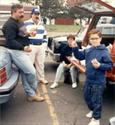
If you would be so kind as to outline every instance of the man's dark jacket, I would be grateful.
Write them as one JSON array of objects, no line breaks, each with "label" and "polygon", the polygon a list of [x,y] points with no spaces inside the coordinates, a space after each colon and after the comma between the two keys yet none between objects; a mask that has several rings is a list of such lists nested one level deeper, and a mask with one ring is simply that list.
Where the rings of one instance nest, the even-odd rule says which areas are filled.
[{"label": "man's dark jacket", "polygon": [[30,45],[28,44],[30,43],[28,38],[27,37],[23,37],[19,35],[19,29],[20,23],[16,20],[14,18],[10,17],[6,23],[4,24],[2,29],[4,36],[6,39],[6,45],[4,45],[10,49],[19,50],[24,50],[24,46]]}]

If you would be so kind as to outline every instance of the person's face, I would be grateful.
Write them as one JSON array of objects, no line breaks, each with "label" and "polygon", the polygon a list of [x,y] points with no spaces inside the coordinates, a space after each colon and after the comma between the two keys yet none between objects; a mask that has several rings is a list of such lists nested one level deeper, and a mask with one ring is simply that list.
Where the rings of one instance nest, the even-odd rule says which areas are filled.
[{"label": "person's face", "polygon": [[20,20],[18,21],[22,20],[22,19],[24,16],[24,9],[22,7],[21,9],[17,9],[14,13],[13,11],[13,17],[14,15],[15,19]]},{"label": "person's face", "polygon": [[36,13],[34,14],[32,14],[32,20],[36,22],[38,22],[40,18],[40,14]]},{"label": "person's face", "polygon": [[70,38],[67,40],[69,47],[72,47],[72,44],[75,44],[76,42],[74,39]]},{"label": "person's face", "polygon": [[89,38],[89,41],[91,45],[95,47],[100,45],[101,40],[102,38],[97,35],[99,34],[91,34]]}]

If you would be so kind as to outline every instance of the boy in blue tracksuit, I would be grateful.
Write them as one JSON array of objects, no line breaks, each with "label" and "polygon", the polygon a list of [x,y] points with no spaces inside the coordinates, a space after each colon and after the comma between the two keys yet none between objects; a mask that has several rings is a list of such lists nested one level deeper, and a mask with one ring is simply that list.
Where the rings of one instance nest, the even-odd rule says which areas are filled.
[{"label": "boy in blue tracksuit", "polygon": [[88,34],[88,38],[90,43],[92,47],[83,51],[79,51],[77,46],[76,43],[76,42],[72,45],[71,45],[73,48],[73,50],[75,57],[81,60],[84,59],[86,60],[86,80],[84,88],[84,97],[88,107],[90,110],[90,111],[87,115],[86,113],[86,117],[91,118],[91,120],[89,124],[87,125],[100,125],[101,112],[102,108],[102,104],[103,94],[105,86],[106,80],[105,75],[105,71],[111,69],[112,67],[112,62],[108,51],[105,46],[100,44],[102,37],[101,32],[96,29],[92,29]]},{"label": "boy in blue tracksuit", "polygon": [[60,62],[61,62],[58,67],[57,69],[55,78],[53,84],[49,87],[52,89],[56,88],[57,86],[58,88],[59,82],[61,78],[64,73],[65,69],[70,69],[70,73],[72,81],[72,88],[76,88],[77,87],[77,83],[76,78],[77,80],[77,75],[75,74],[78,74],[78,70],[76,69],[74,65],[73,66],[67,58],[68,57],[72,57],[72,49],[70,45],[70,43],[74,42],[75,40],[75,36],[73,35],[68,35],[67,38],[67,44],[62,43],[59,48],[60,56]]}]

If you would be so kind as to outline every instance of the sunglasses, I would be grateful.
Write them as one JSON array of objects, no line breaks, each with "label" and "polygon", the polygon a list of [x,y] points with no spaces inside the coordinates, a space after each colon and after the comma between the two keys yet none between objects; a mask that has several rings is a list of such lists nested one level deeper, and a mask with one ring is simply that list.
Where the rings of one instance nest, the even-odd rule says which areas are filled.
[{"label": "sunglasses", "polygon": [[100,37],[97,37],[93,38],[89,38],[89,40],[96,40],[100,39]]}]

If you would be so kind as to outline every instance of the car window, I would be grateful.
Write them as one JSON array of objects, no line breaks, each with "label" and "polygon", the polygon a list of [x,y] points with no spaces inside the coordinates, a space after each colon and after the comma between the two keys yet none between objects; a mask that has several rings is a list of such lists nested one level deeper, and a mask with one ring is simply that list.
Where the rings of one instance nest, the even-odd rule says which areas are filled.
[{"label": "car window", "polygon": [[8,18],[9,18],[10,14],[9,12],[5,13],[4,12],[0,12],[0,36],[4,35],[3,34],[1,30],[3,25]]},{"label": "car window", "polygon": [[97,24],[96,28],[100,30],[103,35],[110,35],[115,36],[115,24],[114,23],[115,17],[107,16],[101,16]]},{"label": "car window", "polygon": [[80,6],[84,8],[85,8],[90,11],[93,12],[101,12],[106,11],[110,11],[112,10],[106,7],[101,5],[95,1],[88,1],[86,2]]},{"label": "car window", "polygon": [[98,22],[98,26],[100,24],[111,24],[112,17],[108,16],[101,16]]}]

